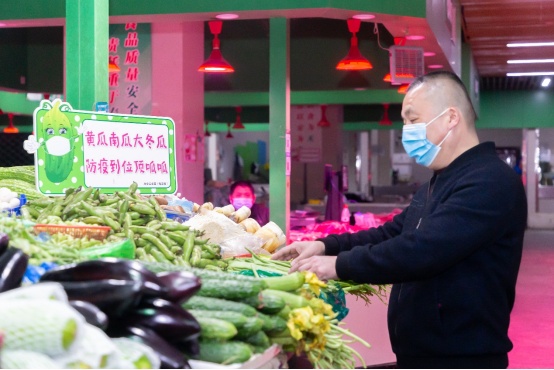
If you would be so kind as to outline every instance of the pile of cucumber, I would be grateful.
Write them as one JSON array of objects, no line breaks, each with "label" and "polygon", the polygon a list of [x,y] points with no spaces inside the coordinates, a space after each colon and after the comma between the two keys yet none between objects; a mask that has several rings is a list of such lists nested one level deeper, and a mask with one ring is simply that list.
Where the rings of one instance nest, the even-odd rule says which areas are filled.
[{"label": "pile of cucumber", "polygon": [[267,283],[262,279],[242,275],[199,269],[193,269],[194,274],[201,278],[202,284],[200,290],[182,306],[199,321],[201,329],[199,344],[199,352],[195,358],[199,360],[223,364],[240,363],[247,361],[254,354],[263,352],[273,344],[272,337],[277,336],[282,337],[283,332],[287,331],[287,321],[290,310],[285,301],[278,293],[268,288]]}]

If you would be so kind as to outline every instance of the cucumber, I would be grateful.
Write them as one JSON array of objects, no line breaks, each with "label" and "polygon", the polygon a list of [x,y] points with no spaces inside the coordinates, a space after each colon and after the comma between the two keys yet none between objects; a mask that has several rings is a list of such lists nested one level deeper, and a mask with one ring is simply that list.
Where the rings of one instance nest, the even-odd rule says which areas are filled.
[{"label": "cucumber", "polygon": [[220,319],[200,317],[195,317],[199,324],[200,324],[201,330],[200,336],[203,338],[210,339],[225,340],[230,339],[237,334],[237,330],[235,326],[229,322]]},{"label": "cucumber", "polygon": [[[245,342],[254,346],[263,348],[264,350],[271,346],[271,344],[268,336],[262,331],[258,331],[258,332],[249,337],[244,339],[244,343]],[[256,349],[255,352],[259,352]]]},{"label": "cucumber", "polygon": [[277,295],[270,291],[266,290],[263,290],[257,295],[245,298],[242,302],[250,305],[255,308],[259,311],[266,314],[275,314],[281,311],[285,307],[286,303],[284,299],[279,295]]},{"label": "cucumber", "polygon": [[262,331],[266,332],[266,333],[270,334],[283,331],[287,328],[286,321],[280,317],[276,315],[266,315],[262,313],[258,313],[258,317],[263,321]]},{"label": "cucumber", "polygon": [[213,318],[223,320],[232,323],[239,330],[247,321],[247,317],[238,312],[228,311],[206,310],[198,310],[190,309],[187,311],[196,318]]},{"label": "cucumber", "polygon": [[202,284],[200,289],[197,294],[201,296],[219,298],[231,300],[243,299],[258,294],[263,290],[265,286],[263,281],[248,281],[228,280],[210,279],[202,278]]},{"label": "cucumber", "polygon": [[236,339],[244,340],[254,335],[258,332],[262,331],[263,326],[265,321],[260,318],[256,317],[247,317],[247,322],[241,327],[236,336]]},{"label": "cucumber", "polygon": [[254,317],[257,315],[257,311],[252,307],[243,303],[230,301],[222,299],[207,297],[203,297],[196,295],[191,297],[191,298],[181,306],[186,309],[208,310],[219,311],[229,311],[238,312],[248,317]]},{"label": "cucumber", "polygon": [[232,341],[222,342],[210,340],[201,340],[200,345],[200,352],[196,359],[222,364],[241,363],[249,360],[253,353],[249,345],[238,341]]}]

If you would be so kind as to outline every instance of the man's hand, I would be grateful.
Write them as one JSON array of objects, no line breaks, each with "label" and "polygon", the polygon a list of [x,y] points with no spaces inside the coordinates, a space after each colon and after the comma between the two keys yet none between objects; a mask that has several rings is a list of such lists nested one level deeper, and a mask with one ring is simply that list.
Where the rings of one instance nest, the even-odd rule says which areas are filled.
[{"label": "man's hand", "polygon": [[301,241],[299,242],[294,242],[291,244],[282,248],[273,254],[271,258],[275,260],[292,260],[290,259],[300,260],[314,256],[319,255],[324,255],[325,251],[325,247],[322,241]]},{"label": "man's hand", "polygon": [[315,273],[319,279],[324,281],[336,279],[338,278],[336,271],[336,256],[314,256],[300,260],[298,259],[293,260],[291,266],[290,273],[297,271],[309,271]]}]

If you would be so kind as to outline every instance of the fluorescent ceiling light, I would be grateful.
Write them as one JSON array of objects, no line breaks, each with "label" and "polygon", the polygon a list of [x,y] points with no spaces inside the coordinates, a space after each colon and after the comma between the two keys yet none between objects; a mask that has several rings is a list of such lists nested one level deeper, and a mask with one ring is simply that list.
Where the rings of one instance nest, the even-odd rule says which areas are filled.
[{"label": "fluorescent ceiling light", "polygon": [[530,43],[509,43],[508,42],[507,47],[537,47],[550,46],[554,46],[554,42],[534,42]]},{"label": "fluorescent ceiling light", "polygon": [[523,60],[508,60],[507,63],[510,64],[523,64],[542,63],[554,63],[554,59],[527,59]]},{"label": "fluorescent ceiling light", "polygon": [[554,72],[519,72],[517,73],[509,73],[505,74],[509,77],[526,76],[554,76]]},{"label": "fluorescent ceiling light", "polygon": [[551,82],[551,78],[547,78],[549,77],[545,78],[544,78],[541,84],[542,87],[547,87],[549,86]]},{"label": "fluorescent ceiling light", "polygon": [[375,17],[375,15],[371,14],[357,14],[352,17],[352,18],[361,20],[365,20],[374,19]]},{"label": "fluorescent ceiling light", "polygon": [[238,14],[230,13],[223,13],[225,14],[220,14],[216,15],[215,19],[226,20],[231,20],[239,18],[239,16]]}]

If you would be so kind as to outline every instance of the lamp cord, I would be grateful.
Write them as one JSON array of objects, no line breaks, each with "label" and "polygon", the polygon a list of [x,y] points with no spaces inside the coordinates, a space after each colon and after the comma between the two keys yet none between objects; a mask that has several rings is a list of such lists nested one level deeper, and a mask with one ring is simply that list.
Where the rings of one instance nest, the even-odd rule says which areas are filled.
[{"label": "lamp cord", "polygon": [[377,42],[379,47],[384,50],[389,51],[389,49],[382,46],[380,43],[379,33],[378,26],[378,25],[376,21],[374,24],[374,34],[378,35],[377,36]]}]

